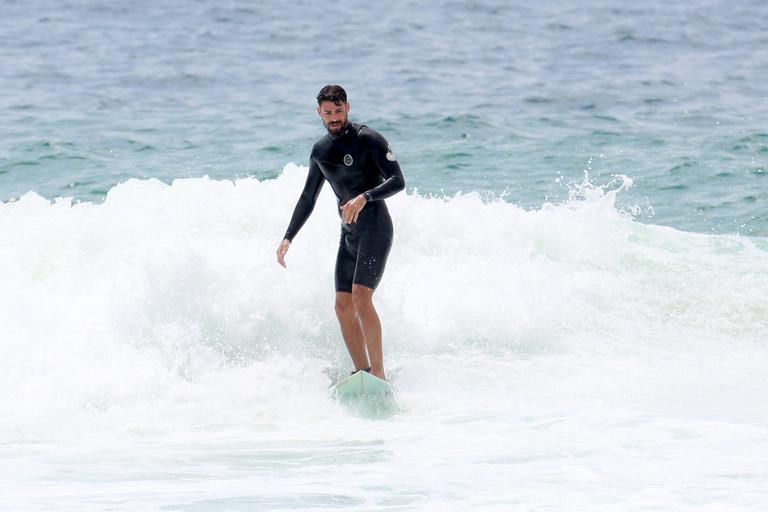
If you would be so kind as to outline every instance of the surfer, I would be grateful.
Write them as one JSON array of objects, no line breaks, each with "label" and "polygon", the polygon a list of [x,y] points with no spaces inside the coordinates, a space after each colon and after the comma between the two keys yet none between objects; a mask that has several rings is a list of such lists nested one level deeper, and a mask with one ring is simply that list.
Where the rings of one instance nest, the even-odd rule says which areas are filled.
[{"label": "surfer", "polygon": [[384,380],[381,324],[373,303],[373,294],[382,277],[393,238],[393,225],[384,199],[404,189],[404,179],[396,158],[384,137],[367,126],[349,122],[348,115],[350,108],[345,90],[340,85],[325,85],[316,97],[318,104],[317,111],[328,133],[317,141],[312,150],[307,178],[284,237],[277,250],[277,262],[285,268],[285,256],[293,239],[311,214],[323,184],[328,180],[337,198],[341,220],[341,234],[335,269],[335,309],[342,335],[356,370],[366,370]]}]

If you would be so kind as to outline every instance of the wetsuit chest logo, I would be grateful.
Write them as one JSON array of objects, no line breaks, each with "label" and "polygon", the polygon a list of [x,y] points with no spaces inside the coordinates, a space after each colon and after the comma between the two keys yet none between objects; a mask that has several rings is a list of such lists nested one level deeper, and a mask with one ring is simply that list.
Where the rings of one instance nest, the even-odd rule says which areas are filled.
[{"label": "wetsuit chest logo", "polygon": [[344,164],[347,166],[351,166],[353,163],[353,159],[351,155],[350,154],[346,154],[343,159]]}]

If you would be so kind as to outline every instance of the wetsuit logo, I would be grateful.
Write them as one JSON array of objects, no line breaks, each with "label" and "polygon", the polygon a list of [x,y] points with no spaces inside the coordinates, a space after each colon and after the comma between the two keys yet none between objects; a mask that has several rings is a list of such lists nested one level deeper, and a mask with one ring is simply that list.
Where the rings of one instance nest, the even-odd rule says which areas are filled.
[{"label": "wetsuit logo", "polygon": [[347,166],[351,166],[353,163],[353,159],[351,155],[350,154],[346,154],[343,159],[345,165]]},{"label": "wetsuit logo", "polygon": [[393,152],[389,146],[388,145],[386,156],[387,160],[392,161],[392,162],[396,161],[396,158]]}]

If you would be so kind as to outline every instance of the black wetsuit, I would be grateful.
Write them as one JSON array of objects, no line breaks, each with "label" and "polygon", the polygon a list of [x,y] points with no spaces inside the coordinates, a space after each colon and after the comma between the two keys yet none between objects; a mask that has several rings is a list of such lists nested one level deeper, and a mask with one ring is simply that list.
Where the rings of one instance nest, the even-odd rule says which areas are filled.
[{"label": "black wetsuit", "polygon": [[366,199],[366,203],[360,212],[356,223],[347,224],[342,222],[340,244],[336,262],[335,283],[337,291],[351,292],[353,283],[363,285],[375,289],[381,279],[392,242],[393,230],[392,222],[384,200],[404,188],[404,179],[398,163],[387,142],[380,134],[370,128],[349,122],[338,135],[328,134],[317,141],[312,150],[308,175],[303,191],[293,213],[285,238],[291,242],[311,214],[324,181],[328,181],[337,197],[339,207],[362,193]]}]

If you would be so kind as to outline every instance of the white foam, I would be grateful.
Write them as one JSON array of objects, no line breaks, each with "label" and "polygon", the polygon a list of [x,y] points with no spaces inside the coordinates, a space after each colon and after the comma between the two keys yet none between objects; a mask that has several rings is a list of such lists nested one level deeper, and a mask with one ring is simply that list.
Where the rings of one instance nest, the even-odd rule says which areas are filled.
[{"label": "white foam", "polygon": [[[291,247],[286,270],[275,264],[275,253],[307,171],[290,163],[278,179],[225,181],[186,179],[167,184],[154,180],[130,180],[112,189],[103,204],[50,201],[32,193],[0,206],[0,266],[5,273],[0,295],[2,370],[0,374],[0,432],[5,439],[46,440],[125,426],[126,433],[163,431],[211,422],[230,427],[296,417],[335,418],[338,411],[326,400],[324,367],[346,370],[348,363],[333,315],[333,266],[339,228],[334,199],[326,186],[315,211]],[[526,399],[556,396],[553,386],[566,374],[575,380],[572,398],[589,404],[595,395],[610,403],[625,393],[641,397],[643,385],[674,392],[668,358],[678,358],[689,385],[717,391],[711,380],[715,362],[736,354],[726,366],[742,391],[764,389],[765,380],[749,382],[766,356],[768,265],[763,241],[743,237],[700,235],[639,223],[615,209],[615,198],[626,182],[612,191],[589,185],[565,203],[528,211],[500,200],[487,202],[474,193],[439,199],[403,193],[388,200],[397,236],[386,275],[376,297],[385,332],[385,349],[407,411],[436,410],[457,404],[494,404],[513,384],[498,385],[502,377],[530,392]],[[608,384],[617,379],[628,387],[618,391]],[[675,403],[690,403],[690,394],[682,393]],[[746,374],[735,370],[746,363]]]}]

